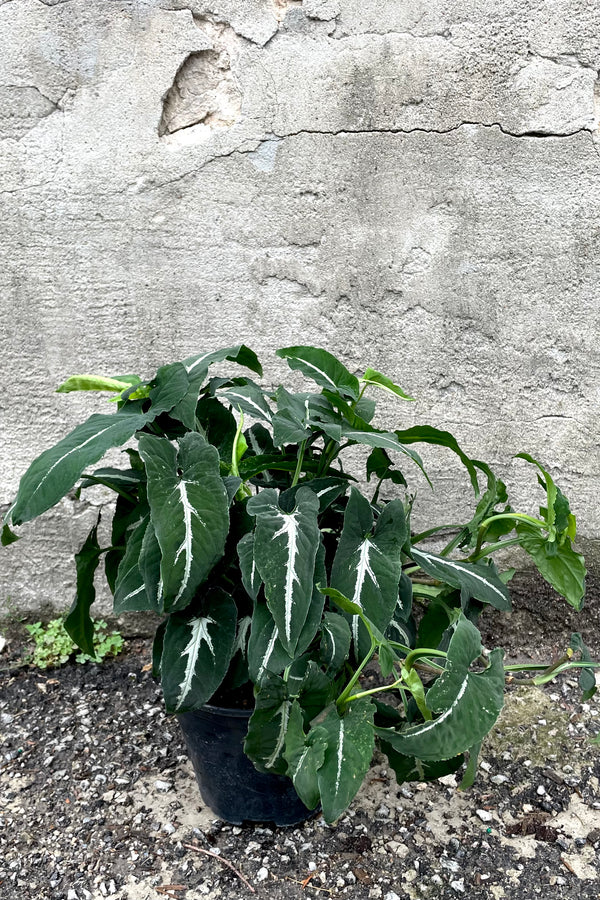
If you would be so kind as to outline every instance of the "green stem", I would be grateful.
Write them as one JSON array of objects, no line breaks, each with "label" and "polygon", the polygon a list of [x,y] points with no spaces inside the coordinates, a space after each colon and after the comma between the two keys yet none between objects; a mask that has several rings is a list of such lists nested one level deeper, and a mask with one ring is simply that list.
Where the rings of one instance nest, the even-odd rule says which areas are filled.
[{"label": "green stem", "polygon": [[479,528],[477,542],[474,553],[478,554],[481,550],[485,533],[492,523],[501,520],[524,521],[533,525],[539,528],[547,529],[547,523],[541,520],[522,513],[501,513],[490,517],[482,522]]},{"label": "green stem", "polygon": [[306,447],[306,440],[301,442],[299,454],[296,467],[291,485],[292,488],[297,484],[302,470],[302,466],[304,458]]},{"label": "green stem", "polygon": [[446,556],[454,550],[465,536],[465,530],[463,529],[440,551],[440,555],[444,557]]},{"label": "green stem", "polygon": [[441,531],[447,532],[452,531],[462,530],[463,526],[459,524],[449,524],[447,525],[437,526],[417,534],[411,537],[411,544],[415,544]]},{"label": "green stem", "polygon": [[518,513],[501,513],[490,517],[482,522],[479,529],[487,529],[492,522],[509,519],[512,520],[525,521],[540,527],[547,528],[547,523],[526,514]]},{"label": "green stem", "polygon": [[509,540],[494,543],[481,548],[478,552],[474,551],[467,559],[471,562],[475,562],[481,558],[497,551],[497,550],[520,544],[520,538],[514,538]]},{"label": "green stem", "polygon": [[377,643],[371,635],[371,646],[368,653],[357,668],[346,687],[337,699],[336,704],[338,708],[345,706],[354,686],[357,682],[363,670],[372,657],[376,647]]},{"label": "green stem", "polygon": [[232,447],[231,458],[231,472],[233,476],[239,477],[238,459],[237,458],[239,440],[242,432],[244,421],[244,417],[242,412],[239,408],[240,418],[236,431]]},{"label": "green stem", "polygon": [[416,648],[407,655],[404,661],[404,665],[407,670],[411,669],[413,665],[413,661],[421,657],[426,657],[435,656],[447,658],[447,653],[436,649],[424,648]]},{"label": "green stem", "polygon": [[[396,681],[389,685],[382,686],[358,692],[348,697],[346,702],[349,703],[355,700],[381,692],[388,691],[397,688],[402,682],[401,678],[396,680]],[[413,693],[406,685],[403,685],[404,690]]]}]

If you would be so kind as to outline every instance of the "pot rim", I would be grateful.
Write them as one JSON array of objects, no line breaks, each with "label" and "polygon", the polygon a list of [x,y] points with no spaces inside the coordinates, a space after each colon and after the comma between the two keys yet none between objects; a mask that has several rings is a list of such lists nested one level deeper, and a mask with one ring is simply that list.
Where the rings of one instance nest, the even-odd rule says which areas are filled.
[{"label": "pot rim", "polygon": [[207,702],[204,706],[197,710],[188,711],[176,714],[177,716],[194,715],[205,712],[211,715],[236,718],[247,718],[249,719],[254,711],[254,708],[250,709],[231,708],[215,706]]}]

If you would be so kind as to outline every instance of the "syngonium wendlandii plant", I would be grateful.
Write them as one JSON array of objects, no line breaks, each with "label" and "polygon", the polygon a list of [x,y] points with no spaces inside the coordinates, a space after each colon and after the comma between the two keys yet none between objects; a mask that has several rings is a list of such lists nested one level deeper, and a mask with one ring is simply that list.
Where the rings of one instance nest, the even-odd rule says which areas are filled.
[{"label": "syngonium wendlandii plant", "polygon": [[[257,356],[243,344],[161,367],[149,382],[134,376],[74,376],[58,390],[107,390],[116,393],[116,411],[94,415],[34,461],[22,479],[2,535],[5,545],[17,539],[11,529],[45,512],[69,492],[103,484],[117,494],[110,545],[100,548],[96,523],[76,557],[77,594],[65,624],[83,651],[93,653],[90,607],[94,599],[94,573],[102,555],[116,613],[147,610],[164,616],[153,645],[155,669],[160,675],[167,709],[175,713],[197,709],[212,699],[223,706],[251,684],[255,702],[244,750],[260,770],[290,775],[301,799],[311,809],[321,802],[326,820],[334,821],[350,803],[368,770],[376,741],[387,755],[399,781],[431,779],[456,771],[470,753],[465,783],[472,780],[479,748],[502,708],[506,671],[528,667],[504,666],[502,650],[485,651],[475,622],[485,605],[508,611],[510,572],[498,572],[492,554],[518,544],[532,557],[541,575],[577,609],[583,604],[585,570],[582,557],[571,548],[576,524],[566,499],[545,469],[527,454],[519,456],[538,468],[547,499],[537,518],[511,509],[505,486],[485,463],[468,458],[450,433],[428,426],[386,430],[373,426],[375,392],[383,390],[405,401],[411,399],[387,377],[369,367],[359,378],[327,351],[303,346],[280,349],[276,354],[318,385],[317,391],[265,390],[247,376],[208,377],[211,365],[229,360],[262,376]],[[412,502],[398,458],[424,469],[414,443],[441,445],[455,452],[465,466],[478,499],[472,520],[452,527],[435,524],[420,535],[410,535],[409,520]],[[533,680],[541,683],[567,667],[579,666],[582,686],[589,696],[594,688],[593,665],[578,633],[565,657]],[[354,445],[366,447],[366,488],[344,469],[341,454]],[[108,450],[133,440],[138,449],[126,448],[126,467],[89,470]],[[366,665],[378,662],[380,680],[370,688],[360,684]],[[452,533],[444,548],[432,553],[425,539]],[[404,496],[382,499],[382,486]],[[480,495],[478,478],[487,484]]]}]

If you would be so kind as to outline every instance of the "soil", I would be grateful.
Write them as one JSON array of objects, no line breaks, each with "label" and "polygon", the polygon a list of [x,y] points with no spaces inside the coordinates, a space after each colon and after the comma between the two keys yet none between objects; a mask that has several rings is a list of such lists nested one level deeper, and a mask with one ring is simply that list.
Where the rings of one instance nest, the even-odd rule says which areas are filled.
[{"label": "soil", "polygon": [[[150,674],[150,641],[131,639],[123,656],[101,664],[69,665],[45,672],[18,664],[24,648],[13,637],[0,659],[0,900],[156,900],[167,897],[183,900],[232,900],[253,895],[274,900],[320,897],[389,900],[468,897],[472,900],[556,900],[569,897],[598,900],[600,877],[600,745],[590,742],[600,729],[600,701],[580,702],[576,679],[562,677],[546,688],[517,687],[508,689],[506,708],[484,748],[477,781],[468,792],[458,791],[456,775],[435,783],[398,785],[380,756],[347,814],[331,827],[319,815],[298,828],[280,829],[268,825],[235,827],[216,819],[200,798],[176,720],[164,713],[159,688]],[[487,640],[534,657],[562,652],[569,627],[562,610],[554,622],[544,606],[544,624],[519,598],[516,631],[499,617],[490,617]],[[600,640],[596,603],[582,620],[584,639],[598,655]]]}]

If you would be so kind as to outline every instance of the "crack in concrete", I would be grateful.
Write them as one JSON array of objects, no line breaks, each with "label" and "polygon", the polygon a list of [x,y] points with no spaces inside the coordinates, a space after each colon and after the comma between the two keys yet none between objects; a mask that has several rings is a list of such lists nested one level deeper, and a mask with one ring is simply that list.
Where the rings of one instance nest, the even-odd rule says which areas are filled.
[{"label": "crack in concrete", "polygon": [[525,130],[520,132],[510,130],[498,122],[486,123],[470,121],[463,121],[447,128],[428,128],[421,126],[416,126],[412,128],[373,128],[341,129],[334,131],[326,130],[304,129],[284,134],[275,134],[281,138],[299,136],[303,134],[342,136],[357,134],[390,134],[395,135],[420,133],[427,134],[450,134],[466,127],[475,127],[485,129],[498,128],[502,134],[515,138],[556,139],[570,138],[581,133],[593,134],[596,129],[582,127],[569,131],[560,132],[530,131]]}]

